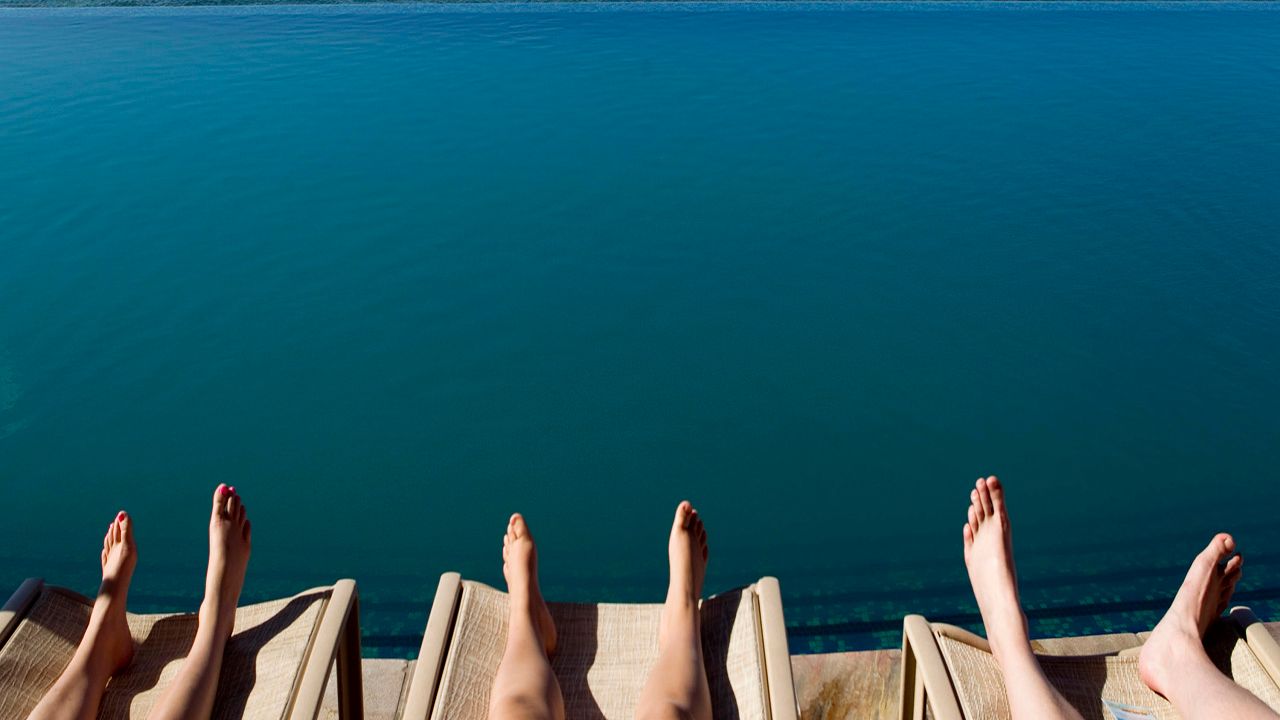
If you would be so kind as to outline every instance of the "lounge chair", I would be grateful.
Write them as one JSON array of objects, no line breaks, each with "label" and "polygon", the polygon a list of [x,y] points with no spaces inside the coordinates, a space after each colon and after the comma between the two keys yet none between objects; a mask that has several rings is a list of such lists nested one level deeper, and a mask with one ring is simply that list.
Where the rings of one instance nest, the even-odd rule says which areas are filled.
[{"label": "lounge chair", "polygon": [[[985,639],[955,626],[928,622],[923,616],[911,615],[904,619],[900,717],[904,720],[922,720],[927,710],[934,720],[1006,720],[1010,717],[1003,680]],[[1143,684],[1137,669],[1138,653],[1149,632],[1037,640],[1032,643],[1047,678],[1085,718],[1112,718],[1102,700],[1146,709],[1162,720],[1178,718],[1170,703]],[[1269,629],[1246,608],[1235,608],[1230,616],[1215,623],[1206,636],[1206,647],[1219,668],[1274,709],[1280,712],[1280,648],[1276,641],[1280,626]]]},{"label": "lounge chair", "polygon": [[[464,580],[455,572],[441,577],[404,707],[403,720],[483,720],[487,717],[489,691],[504,649],[508,616],[507,594],[479,583]],[[765,578],[752,585],[704,600],[701,607],[703,643],[715,717],[747,720],[796,720],[798,716],[778,582],[773,578]],[[657,654],[657,630],[661,604],[588,604],[548,603],[557,626],[558,649],[551,661],[563,692],[568,720],[633,719],[638,696]]]},{"label": "lounge chair", "polygon": [[[330,669],[336,659],[340,717],[357,720],[363,716],[357,592],[353,580],[340,580],[333,586],[312,589],[291,597],[238,608],[234,633],[226,648],[213,718],[313,720],[317,716]],[[44,585],[38,578],[26,580],[0,610],[0,718],[25,718],[66,667],[88,623],[92,600],[66,589]],[[191,614],[129,614],[128,622],[137,645],[132,663],[109,681],[99,718],[144,718],[179,668],[194,639],[197,618]]]}]

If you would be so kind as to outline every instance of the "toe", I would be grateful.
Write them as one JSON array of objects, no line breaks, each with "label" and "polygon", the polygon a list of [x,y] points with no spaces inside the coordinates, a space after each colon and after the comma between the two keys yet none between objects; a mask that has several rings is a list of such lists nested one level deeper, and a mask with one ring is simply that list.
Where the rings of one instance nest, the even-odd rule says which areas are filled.
[{"label": "toe", "polygon": [[1229,602],[1235,591],[1236,587],[1236,580],[1223,584],[1219,594],[1219,605],[1224,606]]},{"label": "toe", "polygon": [[237,515],[237,520],[239,524],[243,524],[246,522],[247,514],[247,507],[241,502],[239,505]]},{"label": "toe", "polygon": [[982,520],[984,516],[982,502],[977,489],[971,490],[970,497],[971,506],[974,510],[975,516],[978,520]]},{"label": "toe", "polygon": [[214,491],[212,499],[213,511],[217,514],[222,514],[225,509],[225,505],[229,492],[229,488],[224,484],[219,484]]},{"label": "toe", "polygon": [[225,517],[232,520],[238,519],[240,509],[242,502],[238,496],[234,494],[228,494],[225,504]]},{"label": "toe", "polygon": [[1219,562],[1234,549],[1234,542],[1230,535],[1224,533],[1220,533],[1215,536],[1200,554],[1198,559],[1202,562],[1211,566],[1215,566]]},{"label": "toe", "polygon": [[684,529],[687,525],[690,516],[693,510],[690,502],[686,500],[680,502],[677,507],[673,521],[673,529]]},{"label": "toe", "polygon": [[120,529],[121,540],[126,543],[131,544],[133,540],[132,525],[132,518],[122,510],[118,517],[118,525]]},{"label": "toe", "polygon": [[976,536],[979,526],[979,522],[976,509],[972,504],[968,510],[968,526],[970,529],[971,534]]},{"label": "toe", "polygon": [[972,545],[973,541],[973,535],[971,527],[967,522],[962,527],[962,535],[966,549]]},{"label": "toe", "polygon": [[520,513],[512,514],[511,521],[511,528],[514,538],[520,538],[529,536],[529,529],[525,520]]},{"label": "toe", "polygon": [[234,496],[226,485],[220,485],[219,490],[215,493],[214,504],[214,514],[216,518],[225,519],[229,517],[229,509],[231,500]]},{"label": "toe", "polygon": [[981,515],[985,518],[994,516],[994,511],[987,479],[982,479],[978,484],[977,490],[979,498],[981,502]]},{"label": "toe", "polygon": [[1238,578],[1240,574],[1243,563],[1243,556],[1238,554],[1230,558],[1225,565],[1223,571],[1224,579]]},{"label": "toe", "polygon": [[1231,553],[1235,550],[1235,543],[1233,537],[1227,533],[1217,533],[1214,537],[1209,546],[1214,554],[1221,556]]},{"label": "toe", "polygon": [[994,514],[1005,517],[1006,513],[1004,491],[1002,484],[996,476],[991,476],[987,478],[987,487],[990,494],[991,501]]},{"label": "toe", "polygon": [[243,537],[248,544],[251,540],[251,522],[246,518],[243,525]]}]

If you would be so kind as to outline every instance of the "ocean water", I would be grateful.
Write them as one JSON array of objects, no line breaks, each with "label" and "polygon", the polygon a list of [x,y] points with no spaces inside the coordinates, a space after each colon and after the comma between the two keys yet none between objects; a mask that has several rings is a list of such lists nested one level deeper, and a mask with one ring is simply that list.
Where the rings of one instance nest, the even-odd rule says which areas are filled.
[{"label": "ocean water", "polygon": [[665,535],[673,505],[688,496],[702,508],[712,536],[711,592],[775,574],[782,582],[793,652],[896,646],[905,611],[975,626],[959,545],[969,486],[979,474],[999,473],[1009,489],[1023,587],[1035,634],[1148,628],[1176,588],[1183,567],[1214,530],[1234,530],[1247,559],[1241,600],[1280,618],[1280,6],[1269,4],[892,4],[442,5],[0,10],[0,583],[8,588],[31,574],[92,593],[102,528],[119,507],[135,514],[142,553],[132,603],[137,610],[195,609],[202,583],[208,493],[225,480],[246,497],[256,537],[245,600],[268,598],[349,575],[360,582],[368,654],[412,655],[440,572],[451,570],[501,586],[500,534],[510,511],[525,511],[540,543],[543,583],[551,598],[656,601],[664,595]]}]

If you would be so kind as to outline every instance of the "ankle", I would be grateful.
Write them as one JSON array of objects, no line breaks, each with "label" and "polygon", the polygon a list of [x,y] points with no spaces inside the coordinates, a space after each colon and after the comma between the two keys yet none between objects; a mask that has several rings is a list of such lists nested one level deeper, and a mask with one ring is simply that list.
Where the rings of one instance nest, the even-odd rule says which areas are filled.
[{"label": "ankle", "polygon": [[1039,662],[1029,642],[1020,643],[1006,642],[996,643],[992,642],[991,647],[992,655],[998,666],[1006,670],[1010,668],[1022,668],[1033,665],[1038,666]]},{"label": "ankle", "polygon": [[1160,638],[1157,645],[1151,649],[1157,652],[1148,653],[1149,661],[1171,670],[1185,666],[1191,666],[1204,663],[1211,663],[1201,638],[1193,632],[1169,632]]},{"label": "ankle", "polygon": [[1030,643],[1028,627],[1024,616],[1020,612],[1017,620],[1008,622],[999,627],[987,627],[987,638],[993,655],[1000,662],[1030,659],[1034,661],[1034,652]]},{"label": "ankle", "polygon": [[1203,651],[1193,651],[1189,648],[1176,651],[1172,654],[1146,658],[1146,664],[1140,667],[1144,681],[1154,690],[1162,695],[1179,707],[1189,707],[1187,701],[1196,699],[1186,694],[1199,692],[1195,678],[1221,676],[1220,672]]}]

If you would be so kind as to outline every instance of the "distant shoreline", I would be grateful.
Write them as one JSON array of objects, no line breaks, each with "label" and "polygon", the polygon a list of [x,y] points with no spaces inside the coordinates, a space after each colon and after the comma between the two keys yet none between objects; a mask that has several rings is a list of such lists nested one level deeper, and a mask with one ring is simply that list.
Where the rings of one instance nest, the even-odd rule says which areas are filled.
[{"label": "distant shoreline", "polygon": [[252,10],[283,13],[327,9],[361,12],[413,11],[503,11],[518,12],[626,10],[645,11],[681,10],[716,11],[745,8],[780,11],[797,10],[932,10],[955,9],[1046,10],[1114,10],[1159,8],[1175,10],[1231,9],[1236,10],[1280,10],[1280,0],[693,0],[683,1],[661,0],[460,0],[290,0],[279,2],[255,0],[0,0],[0,10],[165,10],[169,9]]}]

